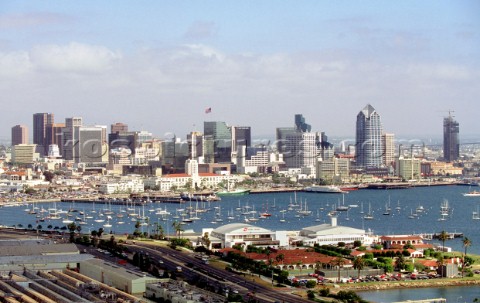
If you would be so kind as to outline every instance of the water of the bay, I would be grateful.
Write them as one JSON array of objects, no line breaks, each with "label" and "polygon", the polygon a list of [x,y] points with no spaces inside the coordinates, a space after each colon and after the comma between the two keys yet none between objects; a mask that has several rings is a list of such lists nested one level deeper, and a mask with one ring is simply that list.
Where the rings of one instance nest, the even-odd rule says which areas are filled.
[{"label": "water of the bay", "polygon": [[[208,212],[196,214],[202,219],[183,225],[183,229],[199,232],[206,227],[215,227],[234,222],[245,222],[245,218],[258,217],[259,213],[266,211],[272,214],[271,217],[248,223],[274,230],[299,230],[304,227],[331,222],[328,214],[337,204],[356,205],[347,212],[339,212],[338,224],[356,228],[371,230],[378,235],[398,234],[438,233],[442,231],[463,233],[473,242],[468,252],[480,254],[480,233],[478,233],[480,221],[472,219],[472,213],[480,207],[480,197],[465,197],[461,194],[469,191],[469,187],[457,186],[443,186],[439,187],[427,187],[393,190],[363,190],[353,191],[343,196],[339,194],[287,193],[262,194],[222,197],[222,201],[209,203],[201,202],[190,202],[182,204],[148,204],[143,207],[135,206],[135,212],[150,217],[150,224],[157,223],[162,225],[165,232],[173,234],[172,221],[181,221],[182,217],[175,218],[179,209],[194,208],[210,208]],[[39,222],[42,216],[39,212],[42,208],[53,208],[53,203],[36,203],[37,215],[31,215],[24,210],[34,205],[0,208],[0,225],[12,226],[20,224],[25,227],[41,225],[46,230],[48,226],[63,227],[62,220],[47,220]],[[94,222],[101,210],[110,208],[117,214],[126,209],[126,205],[108,205],[97,203],[76,203],[56,202],[56,208],[66,210],[73,208],[95,216],[81,229],[85,232],[102,227],[104,223]],[[106,228],[107,232],[122,233],[133,233],[136,219],[128,218],[126,214],[122,219],[113,214],[110,222],[112,227]],[[288,211],[288,206],[296,200],[300,204],[312,211],[311,215],[306,217],[296,217],[296,211]],[[441,222],[440,205],[447,199],[452,214]],[[447,240],[446,245],[463,252],[462,239]],[[408,219],[420,205],[425,209],[416,219]],[[257,211],[256,215],[240,215],[246,206]],[[367,213],[370,207],[374,220],[364,220],[362,212]],[[391,215],[383,215],[387,203],[392,208]],[[171,215],[155,215],[159,208],[167,211]],[[142,226],[143,231],[150,231],[154,227]],[[236,219],[230,220],[226,217],[231,215]],[[400,211],[395,210],[399,205]],[[287,210],[284,214],[280,210]],[[243,210],[237,211],[240,206]],[[77,213],[73,215],[82,217]],[[94,208],[96,213],[91,213]],[[285,222],[280,222],[283,217]]]},{"label": "water of the bay", "polygon": [[458,286],[454,287],[430,288],[405,289],[383,290],[375,291],[361,292],[357,293],[364,299],[373,303],[381,303],[402,302],[410,300],[419,300],[426,299],[443,298],[447,300],[447,302],[457,303],[462,303],[464,302],[469,303],[473,302],[476,298],[480,299],[480,287],[476,286]]},{"label": "water of the bay", "polygon": [[[469,192],[470,188],[462,186],[437,186],[392,190],[363,190],[353,191],[347,194],[280,193],[222,197],[222,201],[209,203],[199,202],[190,202],[182,204],[148,204],[143,207],[135,206],[135,212],[150,217],[150,224],[157,223],[163,226],[164,232],[171,234],[175,233],[171,224],[175,221],[181,221],[180,210],[189,208],[210,209],[210,211],[196,214],[202,219],[181,226],[185,231],[192,230],[200,233],[202,228],[215,227],[234,222],[245,222],[245,218],[258,217],[261,212],[271,213],[271,217],[247,223],[274,230],[299,230],[305,227],[330,222],[328,214],[337,204],[354,205],[348,212],[339,212],[338,224],[351,227],[369,230],[378,235],[399,234],[435,233],[443,231],[464,233],[472,242],[472,246],[467,249],[469,253],[480,254],[480,235],[479,231],[480,221],[472,219],[472,212],[477,211],[480,206],[480,197],[464,197],[462,193]],[[439,288],[379,291],[361,293],[365,298],[374,302],[392,302],[411,299],[441,297],[448,297],[450,302],[472,302],[474,297],[480,297],[480,287],[462,287]],[[57,202],[55,208],[66,210],[73,208],[93,217],[86,225],[82,225],[82,231],[87,232],[102,227],[106,222],[95,222],[94,219],[99,219],[98,214],[106,209],[111,209],[114,213],[110,222],[113,226],[104,230],[120,234],[133,232],[136,219],[127,216],[126,205],[112,205],[96,203],[75,203]],[[20,224],[24,227],[42,225],[43,229],[56,229],[63,227],[62,219],[41,221],[41,209],[53,208],[54,204],[50,202],[32,205],[0,208],[0,225],[16,226]],[[288,211],[288,205],[296,201],[313,212],[307,217],[297,217],[296,210]],[[447,199],[452,214],[441,222],[440,206]],[[463,251],[462,238],[446,241],[446,245],[457,251]],[[416,219],[408,219],[421,205],[425,209]],[[367,213],[370,207],[374,220],[364,220],[362,212]],[[240,215],[246,208],[257,211],[256,215]],[[387,203],[392,208],[391,215],[383,215]],[[171,215],[155,215],[159,208],[167,211]],[[37,215],[29,214],[25,209],[37,208]],[[152,231],[153,226],[141,226],[142,231]],[[124,218],[116,217],[123,210]],[[74,216],[82,217],[78,212],[74,212]],[[226,218],[234,216],[233,221]],[[441,244],[435,240],[431,243]],[[285,222],[280,222],[283,217]]]}]

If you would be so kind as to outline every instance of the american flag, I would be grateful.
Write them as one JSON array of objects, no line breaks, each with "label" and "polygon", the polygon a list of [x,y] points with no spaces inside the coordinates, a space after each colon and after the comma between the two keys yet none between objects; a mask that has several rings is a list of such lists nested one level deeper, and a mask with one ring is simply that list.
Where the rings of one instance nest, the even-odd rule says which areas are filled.
[{"label": "american flag", "polygon": [[205,109],[205,114],[211,113],[212,111],[211,107]]}]

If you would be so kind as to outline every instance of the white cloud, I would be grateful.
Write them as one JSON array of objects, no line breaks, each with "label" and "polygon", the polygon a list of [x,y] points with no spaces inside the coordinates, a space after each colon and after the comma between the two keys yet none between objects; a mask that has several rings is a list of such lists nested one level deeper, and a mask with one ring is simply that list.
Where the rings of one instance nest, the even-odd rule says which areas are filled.
[{"label": "white cloud", "polygon": [[[106,124],[116,121],[123,121],[132,125],[132,129],[146,129],[160,135],[167,131],[186,133],[192,124],[201,125],[204,119],[224,120],[231,124],[252,125],[255,134],[273,134],[275,126],[291,126],[294,113],[303,113],[316,130],[323,130],[330,134],[353,134],[356,114],[369,102],[380,112],[387,131],[397,132],[410,127],[427,131],[438,128],[428,118],[433,100],[438,108],[451,108],[452,96],[461,95],[463,100],[474,105],[480,88],[474,85],[478,76],[472,67],[445,62],[436,64],[395,62],[385,66],[374,59],[343,53],[336,54],[319,52],[259,54],[229,54],[207,45],[193,44],[161,49],[145,49],[124,55],[103,46],[95,46],[73,42],[65,45],[48,45],[38,46],[29,51],[0,53],[0,93],[5,100],[16,100],[6,110],[28,111],[28,121],[18,121],[18,115],[5,114],[0,126],[4,133],[12,125],[30,122],[32,113],[39,111],[55,112],[59,122],[65,116],[80,115],[88,122]],[[205,106],[215,109],[208,117],[202,115]],[[417,124],[411,126],[401,117],[408,117]],[[421,111],[411,111],[412,108],[425,109]]]},{"label": "white cloud", "polygon": [[94,46],[73,42],[67,45],[43,45],[34,47],[29,54],[32,64],[37,68],[44,71],[57,72],[88,73],[96,73],[103,72],[109,69],[121,58],[121,54],[102,46]]}]

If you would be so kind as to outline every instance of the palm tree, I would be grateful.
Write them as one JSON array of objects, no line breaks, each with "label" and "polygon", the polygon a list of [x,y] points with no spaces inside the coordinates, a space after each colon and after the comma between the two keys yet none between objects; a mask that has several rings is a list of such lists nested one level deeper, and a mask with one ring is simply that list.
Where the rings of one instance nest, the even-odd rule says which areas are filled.
[{"label": "palm tree", "polygon": [[337,266],[338,270],[338,282],[340,282],[340,273],[341,269],[345,263],[345,259],[341,257],[337,257],[333,260],[332,261],[332,265]]},{"label": "palm tree", "polygon": [[278,263],[282,263],[283,266],[284,257],[285,258],[284,254],[280,253],[282,254],[278,254],[275,258],[277,262]]},{"label": "palm tree", "polygon": [[449,234],[445,231],[444,230],[439,234],[438,239],[442,241],[442,252],[446,251],[445,250],[445,241],[449,238]]},{"label": "palm tree", "polygon": [[462,266],[462,277],[464,277],[465,261],[467,254],[467,248],[472,244],[470,239],[466,237],[465,237],[462,242],[463,242],[464,250],[464,254]]},{"label": "palm tree", "polygon": [[366,266],[366,262],[364,258],[361,256],[356,258],[355,258],[353,262],[353,267],[358,270],[357,278],[359,279],[360,277],[360,273],[362,269]]},{"label": "palm tree", "polygon": [[182,231],[184,231],[181,226],[180,222],[176,221],[175,220],[172,224],[172,226],[175,230],[177,237],[180,237]]}]

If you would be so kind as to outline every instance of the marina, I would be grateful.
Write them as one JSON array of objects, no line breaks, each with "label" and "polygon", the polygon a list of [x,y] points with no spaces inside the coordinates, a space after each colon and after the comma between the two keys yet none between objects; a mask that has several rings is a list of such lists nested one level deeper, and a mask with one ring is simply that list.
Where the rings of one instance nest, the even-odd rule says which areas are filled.
[{"label": "marina", "polygon": [[[228,223],[239,222],[252,224],[274,230],[300,230],[305,227],[330,222],[330,215],[338,216],[338,224],[364,229],[378,235],[401,234],[418,234],[435,243],[435,236],[445,229],[453,240],[446,241],[446,245],[458,251],[463,251],[460,237],[464,234],[472,240],[473,244],[469,250],[473,253],[480,253],[480,237],[477,232],[479,221],[472,218],[472,209],[475,213],[480,204],[480,199],[463,196],[464,186],[444,186],[442,187],[423,187],[404,189],[393,189],[384,191],[363,189],[350,192],[341,196],[317,193],[292,192],[234,196],[223,196],[220,201],[187,201],[183,203],[156,203],[151,200],[138,203],[128,200],[87,201],[47,203],[31,203],[27,205],[0,208],[1,218],[0,225],[22,227],[42,225],[42,229],[60,229],[71,221],[77,222],[81,227],[83,232],[103,228],[108,232],[124,234],[133,232],[137,221],[141,222],[140,231],[150,233],[155,228],[154,223],[162,226],[165,233],[173,233],[172,224],[176,221],[181,222],[183,230],[192,230],[200,233],[202,228],[219,226]],[[390,201],[398,201],[393,209],[388,203]],[[383,215],[386,211],[386,202],[389,209],[389,215]],[[471,224],[465,224],[467,219]]]}]

